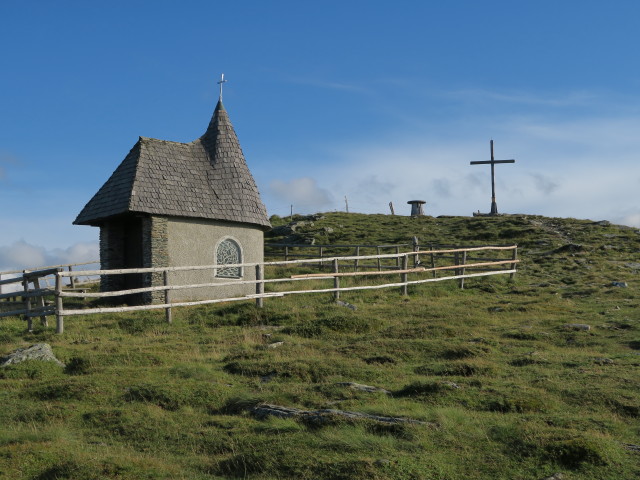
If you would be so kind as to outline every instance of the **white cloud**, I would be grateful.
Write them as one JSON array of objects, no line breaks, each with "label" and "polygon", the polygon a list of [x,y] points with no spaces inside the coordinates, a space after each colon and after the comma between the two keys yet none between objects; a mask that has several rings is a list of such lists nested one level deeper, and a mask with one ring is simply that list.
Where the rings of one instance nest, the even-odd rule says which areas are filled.
[{"label": "white cloud", "polygon": [[269,192],[279,203],[293,204],[294,211],[301,213],[321,210],[332,204],[332,198],[330,193],[325,189],[318,186],[315,179],[308,177],[303,177],[290,180],[291,181],[273,180],[270,185]]},{"label": "white cloud", "polygon": [[[638,210],[629,211],[627,205],[638,198],[640,137],[634,134],[640,129],[640,117],[609,118],[593,117],[555,121],[516,117],[507,120],[502,117],[495,127],[500,133],[498,158],[516,158],[516,164],[496,168],[496,192],[499,212],[523,213],[613,221],[630,225],[638,225]],[[333,147],[339,165],[339,176],[334,169],[312,168],[306,171],[321,184],[330,185],[337,199],[346,193],[352,211],[367,213],[388,212],[389,200],[398,206],[413,198],[427,200],[426,213],[433,215],[469,215],[476,210],[489,211],[491,191],[489,167],[469,166],[469,161],[487,159],[488,139],[480,139],[468,118],[458,130],[438,138],[436,128],[411,138],[390,140],[386,138],[364,146]],[[325,190],[321,201],[311,205],[318,212],[332,198]],[[282,191],[285,185],[281,182],[277,185]],[[396,213],[405,214],[397,206]]]},{"label": "white cloud", "polygon": [[54,265],[80,263],[99,260],[99,245],[95,242],[77,243],[65,249],[47,249],[41,246],[36,246],[21,240],[7,246],[0,246],[0,271],[6,271],[28,269],[33,269],[39,267]]},{"label": "white cloud", "polygon": [[631,226],[640,228],[640,212],[632,214],[630,214],[623,217],[622,217],[618,223]]}]

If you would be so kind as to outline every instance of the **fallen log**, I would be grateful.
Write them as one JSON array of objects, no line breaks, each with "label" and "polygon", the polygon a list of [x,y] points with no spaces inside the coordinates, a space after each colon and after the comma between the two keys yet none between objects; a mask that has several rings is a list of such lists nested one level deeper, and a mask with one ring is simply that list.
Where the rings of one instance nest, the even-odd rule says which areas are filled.
[{"label": "fallen log", "polygon": [[269,404],[260,404],[250,408],[250,412],[259,419],[263,419],[269,416],[274,416],[282,418],[298,418],[315,423],[324,423],[329,421],[338,417],[354,420],[369,420],[389,424],[410,424],[425,425],[438,428],[438,424],[401,417],[391,417],[375,415],[357,412],[353,412],[331,409],[306,410]]}]

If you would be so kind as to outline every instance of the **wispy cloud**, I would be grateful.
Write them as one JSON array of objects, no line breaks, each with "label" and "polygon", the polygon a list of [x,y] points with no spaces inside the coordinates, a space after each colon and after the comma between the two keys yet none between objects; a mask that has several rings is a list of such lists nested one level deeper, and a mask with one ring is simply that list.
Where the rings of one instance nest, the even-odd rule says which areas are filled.
[{"label": "wispy cloud", "polygon": [[8,178],[8,175],[6,166],[12,165],[17,165],[20,163],[18,158],[14,155],[7,152],[0,152],[0,181]]},{"label": "wispy cloud", "polygon": [[552,95],[550,94],[535,94],[528,92],[520,92],[516,91],[508,92],[500,92],[482,89],[464,89],[446,92],[446,95],[452,98],[480,102],[486,101],[495,102],[499,102],[532,106],[561,107],[587,106],[592,104],[599,99],[598,95],[587,91],[570,92]]},{"label": "wispy cloud", "polygon": [[288,180],[290,181],[273,180],[270,185],[269,192],[275,200],[286,205],[292,204],[296,212],[307,212],[313,210],[318,211],[332,204],[332,198],[330,193],[326,189],[319,187],[315,179],[304,177]]},{"label": "wispy cloud", "polygon": [[535,187],[541,192],[545,194],[549,194],[553,192],[559,188],[559,184],[550,177],[546,175],[539,173],[530,173],[531,176],[534,182]]},{"label": "wispy cloud", "polygon": [[340,90],[366,94],[372,93],[372,90],[361,85],[352,84],[344,82],[327,81],[327,80],[307,78],[297,77],[290,77],[285,80],[298,85],[304,85],[323,89]]},{"label": "wispy cloud", "polygon": [[28,269],[51,265],[82,263],[91,261],[95,261],[99,259],[99,247],[97,242],[87,242],[77,243],[67,248],[61,249],[62,248],[48,249],[41,246],[33,245],[21,240],[6,246],[0,246],[0,272],[4,271]]}]

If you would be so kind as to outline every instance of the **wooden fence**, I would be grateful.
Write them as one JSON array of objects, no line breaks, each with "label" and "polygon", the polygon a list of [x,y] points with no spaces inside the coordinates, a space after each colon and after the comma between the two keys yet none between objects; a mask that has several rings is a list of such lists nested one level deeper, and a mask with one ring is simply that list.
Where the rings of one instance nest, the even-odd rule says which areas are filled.
[{"label": "wooden fence", "polygon": [[[21,282],[23,286],[23,309],[0,313],[0,317],[22,315],[27,321],[28,330],[32,329],[32,318],[39,316],[43,325],[47,324],[46,315],[56,315],[56,333],[63,333],[65,316],[164,309],[166,321],[172,323],[172,308],[235,301],[255,300],[258,306],[262,307],[265,298],[312,293],[330,293],[336,301],[342,292],[399,287],[403,295],[407,295],[409,286],[425,283],[456,279],[463,289],[465,279],[494,275],[509,274],[512,279],[515,274],[518,261],[516,245],[422,250],[418,248],[410,252],[362,256],[326,257],[322,259],[322,265],[330,265],[330,271],[320,273],[282,274],[283,267],[299,267],[308,264],[317,265],[320,259],[316,258],[227,265],[225,267],[255,268],[255,280],[234,280],[188,285],[169,285],[169,272],[205,270],[214,270],[221,265],[82,271],[85,276],[163,273],[164,285],[107,292],[81,292],[64,289],[64,278],[76,275],[74,271],[66,271],[61,268],[25,272],[18,278],[4,280],[0,283]],[[65,308],[63,299],[76,297],[91,298],[109,298],[158,291],[164,291],[164,302],[158,304],[88,308]],[[255,293],[241,296],[193,301],[171,302],[170,291],[251,284],[255,286]],[[354,260],[393,263],[397,268],[360,271],[353,264]],[[400,281],[363,285],[359,284],[367,278],[397,276]],[[310,289],[282,289],[284,283],[311,282]],[[55,277],[55,288],[41,288],[39,280],[49,276]],[[341,285],[341,279],[360,278],[356,285]],[[490,252],[494,255],[510,253],[509,258],[488,258],[483,256]],[[317,281],[332,281],[329,287],[317,288]],[[54,302],[48,305],[44,299],[53,295]],[[6,298],[14,293],[0,295],[0,299]],[[429,258],[429,263],[426,267],[422,261]],[[274,277],[265,274],[267,268]],[[409,279],[409,275],[413,275],[415,279]],[[29,289],[29,284],[33,284],[33,289]]]},{"label": "wooden fence", "polygon": [[[377,258],[373,264],[361,264],[362,256],[369,254],[381,255],[386,251],[390,250],[398,255],[403,251],[416,251],[418,246],[415,242],[412,249],[410,244],[357,245],[345,244],[299,244],[267,243],[265,246],[265,258],[274,258],[282,256],[285,261],[297,258],[306,258],[317,259],[317,266],[321,267],[332,264],[327,260],[336,257],[345,257],[350,256],[354,257],[353,264],[354,271],[358,271],[359,268],[377,268],[377,270],[386,269],[400,268],[401,264],[399,255],[395,260],[395,264],[385,265],[381,258]],[[310,253],[303,253],[306,251],[310,251]]]}]

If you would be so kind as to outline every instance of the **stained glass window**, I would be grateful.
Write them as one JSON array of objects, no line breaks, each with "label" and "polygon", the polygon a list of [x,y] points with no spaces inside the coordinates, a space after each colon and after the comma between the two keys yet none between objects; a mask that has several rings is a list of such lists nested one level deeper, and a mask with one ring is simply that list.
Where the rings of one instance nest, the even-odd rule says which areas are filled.
[{"label": "stained glass window", "polygon": [[[216,252],[216,262],[218,265],[231,264],[237,264],[242,263],[241,256],[241,250],[238,243],[231,239],[225,239],[219,243]],[[216,269],[216,277],[231,278],[239,278],[242,276],[241,271],[241,267],[222,267]]]}]

